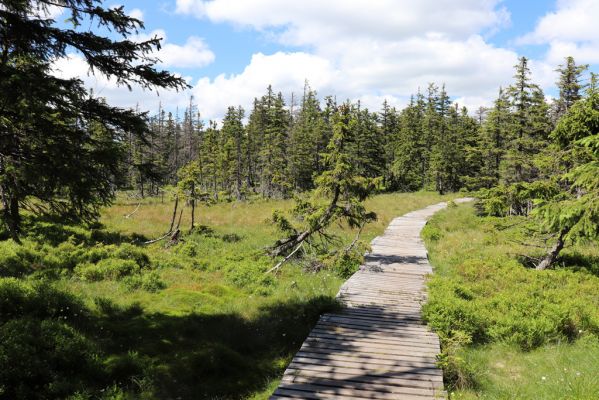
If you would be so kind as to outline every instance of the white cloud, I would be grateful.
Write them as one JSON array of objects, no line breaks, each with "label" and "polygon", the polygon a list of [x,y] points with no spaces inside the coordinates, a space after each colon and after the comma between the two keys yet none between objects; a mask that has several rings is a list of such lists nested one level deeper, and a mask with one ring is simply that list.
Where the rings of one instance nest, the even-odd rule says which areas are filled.
[{"label": "white cloud", "polygon": [[[127,108],[135,108],[138,104],[141,111],[150,110],[153,112],[158,109],[159,102],[174,109],[177,106],[184,107],[185,101],[185,96],[180,92],[173,90],[163,90],[155,91],[145,90],[138,86],[134,85],[130,91],[125,87],[117,85],[116,81],[98,73],[91,74],[88,64],[82,56],[75,54],[70,54],[66,57],[58,60],[53,64],[54,75],[65,79],[74,78],[78,78],[82,80],[87,88],[92,90],[95,96],[107,98],[110,105]],[[189,82],[191,78],[185,78]]]},{"label": "white cloud", "polygon": [[[484,28],[491,28],[505,23],[508,17],[503,9],[495,9],[500,0],[380,0],[376,1],[364,0],[304,0],[300,2],[284,2],[276,0],[215,0],[211,1],[197,0],[177,0],[177,12],[196,16],[218,22],[230,22],[255,28],[261,30],[274,27],[286,27],[283,38],[296,44],[318,44],[331,38],[363,36],[366,31],[370,37],[390,39],[419,35],[428,32],[441,32],[455,36],[467,36]],[[320,36],[324,32],[329,36]]]},{"label": "white cloud", "polygon": [[185,44],[181,46],[170,43],[164,44],[157,55],[161,62],[166,67],[178,67],[182,68],[201,67],[205,66],[213,62],[215,58],[214,54],[208,47],[202,38],[191,36],[187,40]]},{"label": "white cloud", "polygon": [[546,56],[546,62],[556,65],[563,62],[564,56],[572,56],[580,63],[599,63],[599,1],[593,0],[558,0],[556,10],[548,13],[540,19],[533,32],[529,33],[518,39],[518,44],[549,44],[549,49]]},{"label": "white cloud", "polygon": [[142,21],[144,20],[144,15],[143,11],[137,8],[134,8],[127,14],[131,17],[139,20]]},{"label": "white cloud", "polygon": [[503,26],[509,19],[508,13],[499,7],[497,0],[381,0],[373,2],[368,0],[347,1],[343,0],[284,2],[276,0],[177,0],[177,12],[216,22],[224,22],[260,31],[279,42],[304,48],[303,52],[280,52],[273,55],[256,54],[242,73],[230,76],[222,75],[212,80],[205,78],[200,80],[194,90],[202,112],[209,117],[220,117],[229,103],[250,107],[252,98],[263,94],[266,86],[271,82],[276,90],[301,92],[305,78],[322,95],[335,94],[339,100],[360,100],[369,108],[378,109],[385,98],[392,104],[403,105],[419,87],[425,88],[428,82],[445,83],[449,94],[471,99],[496,97],[498,86],[510,84],[517,56],[513,51],[497,48],[485,42],[480,33]]},{"label": "white cloud", "polygon": [[201,78],[194,86],[192,90],[200,111],[205,118],[212,119],[219,119],[230,105],[241,105],[249,111],[254,98],[262,95],[270,83],[275,91],[281,91],[287,95],[294,91],[297,95],[303,87],[305,78],[309,79],[313,87],[329,87],[330,83],[336,81],[335,72],[327,59],[301,52],[293,53],[285,53],[279,52],[269,56],[259,53],[253,55],[250,63],[241,74],[228,75],[222,74],[212,80],[208,78]]},{"label": "white cloud", "polygon": [[160,60],[160,65],[171,68],[196,68],[208,65],[215,60],[215,55],[209,48],[202,38],[195,36],[188,37],[186,43],[182,46],[168,42],[167,34],[163,29],[158,29],[146,34],[141,34],[134,37],[133,40],[138,41],[142,41],[157,37],[162,39],[161,44],[161,49],[153,54],[156,57]]}]

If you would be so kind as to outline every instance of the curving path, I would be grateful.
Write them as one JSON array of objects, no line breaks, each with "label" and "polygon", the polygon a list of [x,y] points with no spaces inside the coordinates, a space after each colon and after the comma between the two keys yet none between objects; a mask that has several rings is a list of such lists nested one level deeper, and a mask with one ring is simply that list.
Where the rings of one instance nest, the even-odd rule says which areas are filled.
[{"label": "curving path", "polygon": [[[338,295],[344,306],[342,312],[322,315],[285,372],[280,385],[270,399],[411,399],[418,400],[444,398],[442,371],[436,367],[436,355],[440,352],[439,339],[421,320],[421,304],[426,298],[425,276],[432,272],[420,233],[428,218],[448,205],[443,202],[404,215],[393,220],[383,234],[372,241],[372,251],[366,256],[364,266],[343,284]],[[471,201],[470,197],[454,200],[460,202]]]}]

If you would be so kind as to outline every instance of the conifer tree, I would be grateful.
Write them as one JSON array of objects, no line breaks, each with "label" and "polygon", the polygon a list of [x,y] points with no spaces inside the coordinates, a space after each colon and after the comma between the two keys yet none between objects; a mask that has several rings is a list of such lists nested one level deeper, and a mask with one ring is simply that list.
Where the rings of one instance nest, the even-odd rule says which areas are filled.
[{"label": "conifer tree", "polygon": [[265,111],[265,116],[266,120],[263,128],[262,145],[260,151],[260,162],[261,174],[260,178],[262,191],[263,195],[267,197],[283,197],[288,195],[290,188],[290,184],[287,174],[287,151],[290,120],[289,112],[285,108],[285,103],[281,92],[275,96],[270,85],[267,94],[262,100]]},{"label": "conifer tree", "polygon": [[205,191],[211,194],[213,199],[218,200],[219,186],[219,162],[218,158],[219,152],[219,134],[215,120],[210,122],[204,134],[200,149],[200,153],[198,162],[202,167],[201,169],[202,179],[200,183]]},{"label": "conifer tree", "polygon": [[480,187],[489,188],[499,184],[501,175],[501,167],[505,154],[512,129],[513,123],[509,100],[504,90],[500,87],[498,96],[494,103],[493,108],[489,111],[486,119],[481,128],[481,138],[480,147],[482,155],[483,163],[480,174]]},{"label": "conifer tree", "polygon": [[548,134],[550,130],[548,115],[548,106],[545,101],[543,93],[539,86],[530,82],[530,71],[527,57],[521,57],[516,67],[515,82],[507,91],[512,105],[514,122],[504,163],[503,180],[508,183],[519,182],[532,182],[538,175],[538,171],[533,162],[534,156],[541,152],[548,143]]},{"label": "conifer tree", "polygon": [[[0,8],[0,77],[0,116],[2,135],[5,139],[0,142],[0,190],[4,208],[3,219],[12,237],[18,238],[21,223],[20,210],[25,205],[40,211],[58,213],[82,219],[94,219],[98,214],[99,207],[111,201],[120,159],[124,154],[114,149],[116,143],[126,141],[126,132],[132,132],[137,136],[143,136],[148,130],[145,115],[133,111],[110,106],[87,91],[80,79],[62,79],[52,75],[52,63],[74,50],[83,56],[94,72],[116,79],[119,84],[127,86],[137,84],[146,87],[182,88],[186,85],[182,79],[154,67],[156,61],[151,54],[161,43],[157,37],[141,42],[134,42],[128,39],[144,26],[142,22],[125,14],[123,7],[103,7],[101,2],[89,0],[50,1],[46,0],[5,0]],[[72,27],[61,27],[38,11],[51,6],[61,7],[70,14],[69,23]],[[111,31],[111,38],[80,28],[83,21]],[[35,198],[40,200],[32,203],[28,200]]]},{"label": "conifer tree", "polygon": [[262,172],[261,159],[262,161],[261,152],[264,145],[264,131],[266,124],[266,113],[263,101],[258,99],[254,99],[253,108],[249,116],[249,122],[247,128],[247,140],[245,160],[247,171],[246,178],[247,186],[255,190],[261,181]]},{"label": "conifer tree", "polygon": [[314,185],[313,179],[318,170],[319,154],[322,150],[320,146],[323,140],[324,130],[324,125],[322,113],[316,94],[306,83],[300,109],[295,122],[290,132],[288,157],[289,161],[288,167],[291,181],[296,191],[303,191],[312,189]]},{"label": "conifer tree", "polygon": [[221,151],[220,155],[221,159],[220,168],[225,177],[222,178],[223,188],[227,193],[234,193],[237,200],[241,200],[244,195],[242,185],[243,187],[245,134],[242,121],[244,116],[244,110],[240,107],[236,108],[230,106],[224,118],[220,134],[221,140]]},{"label": "conifer tree", "polygon": [[[371,195],[381,182],[380,178],[369,178],[359,175],[355,164],[351,162],[352,158],[351,151],[346,145],[355,141],[357,119],[350,104],[346,103],[339,107],[333,118],[333,135],[324,155],[325,170],[316,180],[316,189],[311,199],[307,201],[298,200],[294,212],[304,223],[302,227],[296,227],[279,214],[275,212],[275,220],[285,233],[290,234],[287,238],[277,241],[272,248],[273,255],[286,255],[285,261],[299,250],[305,241],[312,241],[314,235],[322,237],[326,235],[326,230],[334,221],[343,220],[353,227],[359,227],[376,218],[375,214],[366,210],[362,202]],[[283,262],[275,266],[273,270],[279,269]]]},{"label": "conifer tree", "polygon": [[556,108],[554,117],[556,121],[570,109],[575,102],[579,100],[582,96],[581,90],[584,88],[581,82],[582,74],[588,69],[588,65],[577,65],[573,57],[569,56],[565,58],[565,64],[560,65],[556,72],[559,72],[559,78],[556,83],[559,90],[559,97],[556,102]]},{"label": "conifer tree", "polygon": [[396,149],[398,145],[400,125],[399,118],[400,120],[399,114],[395,108],[390,106],[387,100],[385,99],[382,106],[382,110],[378,115],[378,122],[380,126],[380,130],[382,137],[382,141],[384,149],[384,184],[387,189],[397,189],[397,183],[394,178],[393,167],[396,153]]},{"label": "conifer tree", "polygon": [[552,267],[567,241],[596,240],[599,236],[599,93],[592,81],[587,98],[575,102],[559,122],[551,136],[558,146],[566,151],[575,152],[579,154],[586,153],[586,160],[574,165],[561,176],[561,182],[565,190],[551,200],[539,199],[540,206],[535,212],[541,219],[546,229],[555,234],[556,241],[543,260],[536,267],[540,270]]}]

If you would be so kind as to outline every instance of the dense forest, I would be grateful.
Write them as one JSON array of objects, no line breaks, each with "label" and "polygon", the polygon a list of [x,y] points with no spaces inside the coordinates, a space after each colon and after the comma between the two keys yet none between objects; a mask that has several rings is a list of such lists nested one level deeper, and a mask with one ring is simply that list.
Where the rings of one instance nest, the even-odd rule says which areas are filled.
[{"label": "dense forest", "polygon": [[[359,102],[345,102],[351,108],[353,137],[350,150],[360,175],[371,177],[384,176],[385,190],[396,191],[435,190],[441,192],[489,188],[500,183],[531,182],[543,177],[539,167],[533,165],[533,158],[546,150],[551,141],[549,135],[559,119],[573,103],[584,95],[583,73],[587,67],[577,65],[571,56],[559,68],[559,97],[549,104],[542,90],[532,82],[527,58],[523,57],[515,67],[514,83],[506,88],[500,88],[493,107],[469,110],[452,101],[444,87],[431,82],[425,91],[414,94],[406,107],[400,111],[384,102],[380,111],[374,112],[362,107]],[[324,169],[322,155],[332,135],[332,119],[339,106],[335,97],[327,95],[321,103],[307,82],[297,105],[294,98],[288,106],[282,94],[268,87],[265,95],[256,99],[248,115],[241,107],[229,107],[222,121],[209,121],[206,127],[192,99],[182,116],[161,110],[149,119],[150,131],[146,142],[136,141],[131,137],[123,145],[127,152],[126,171],[120,185],[138,190],[140,194],[153,193],[165,185],[176,185],[181,167],[193,164],[198,187],[215,199],[242,199],[255,194],[270,198],[283,198],[314,188],[314,180]]]}]

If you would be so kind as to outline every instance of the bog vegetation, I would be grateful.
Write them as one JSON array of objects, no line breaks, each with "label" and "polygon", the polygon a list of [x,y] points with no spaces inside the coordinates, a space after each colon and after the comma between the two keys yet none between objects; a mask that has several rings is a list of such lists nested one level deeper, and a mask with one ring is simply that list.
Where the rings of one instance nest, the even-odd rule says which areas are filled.
[{"label": "bog vegetation", "polygon": [[[465,191],[478,193],[477,215],[469,208],[452,209],[435,220],[425,233],[440,274],[432,280],[426,317],[443,339],[442,359],[448,384],[462,395],[485,393],[498,397],[518,387],[524,397],[538,389],[535,375],[517,371],[545,356],[585,375],[596,361],[598,326],[597,237],[599,233],[599,90],[596,76],[569,56],[559,68],[559,97],[549,104],[540,88],[531,81],[527,58],[519,59],[512,84],[500,90],[493,107],[468,111],[452,101],[444,86],[432,83],[399,111],[385,102],[380,111],[370,111],[358,103],[320,96],[306,83],[302,96],[289,100],[269,86],[249,111],[229,106],[223,121],[204,121],[191,99],[181,116],[161,108],[154,114],[110,106],[76,79],[62,79],[53,75],[52,63],[72,51],[83,55],[92,69],[129,87],[185,89],[185,81],[156,67],[152,52],[160,45],[159,37],[137,43],[130,39],[144,24],[99,0],[2,0],[0,6],[0,189],[2,221],[0,232],[0,399],[236,398],[267,395],[320,313],[337,307],[334,297],[342,280],[356,271],[369,240],[381,232],[392,217]],[[573,380],[571,393],[545,385],[547,395],[584,396],[597,390],[595,381]],[[47,6],[63,7],[71,18],[59,25],[47,16]],[[496,367],[492,375],[483,372],[496,357],[509,367]]]}]

